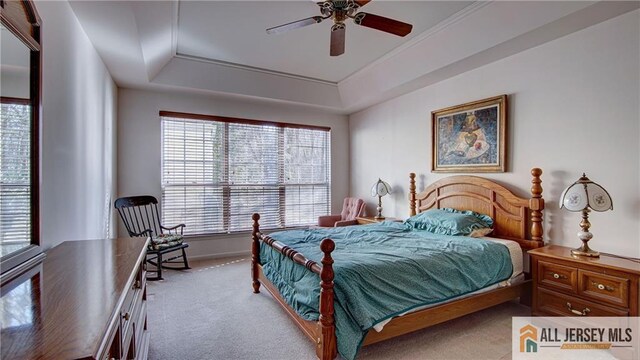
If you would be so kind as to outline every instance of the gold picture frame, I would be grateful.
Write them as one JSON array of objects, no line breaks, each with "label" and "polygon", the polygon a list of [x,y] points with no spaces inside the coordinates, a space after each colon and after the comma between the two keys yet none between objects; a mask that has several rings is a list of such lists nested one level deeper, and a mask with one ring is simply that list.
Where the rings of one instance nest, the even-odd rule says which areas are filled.
[{"label": "gold picture frame", "polygon": [[431,114],[432,128],[432,172],[452,173],[491,172],[506,172],[507,94],[494,97],[471,102],[434,111]]}]

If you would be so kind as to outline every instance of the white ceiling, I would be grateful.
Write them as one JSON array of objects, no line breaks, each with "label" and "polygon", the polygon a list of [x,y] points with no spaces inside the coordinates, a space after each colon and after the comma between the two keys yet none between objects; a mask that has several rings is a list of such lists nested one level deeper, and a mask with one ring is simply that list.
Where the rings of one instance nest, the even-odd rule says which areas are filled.
[{"label": "white ceiling", "polygon": [[413,30],[408,36],[401,37],[356,25],[351,20],[347,21],[345,54],[337,57],[329,57],[329,47],[331,20],[297,29],[281,34],[267,34],[265,29],[320,14],[319,6],[314,1],[216,1],[210,2],[180,1],[178,11],[177,54],[242,65],[327,81],[336,83],[421,33],[435,26],[472,3],[471,1],[373,1],[360,10],[413,24]]},{"label": "white ceiling", "polygon": [[74,1],[69,4],[109,70],[115,82],[122,87],[205,93],[215,96],[243,97],[252,100],[304,105],[336,113],[350,114],[371,105],[460,74],[639,8],[640,1],[519,1],[465,2],[403,1],[374,0],[362,10],[414,24],[410,36],[401,38],[347,22],[346,53],[339,57],[329,57],[329,21],[277,35],[267,35],[264,29],[318,14],[316,5],[311,1],[137,1]]}]

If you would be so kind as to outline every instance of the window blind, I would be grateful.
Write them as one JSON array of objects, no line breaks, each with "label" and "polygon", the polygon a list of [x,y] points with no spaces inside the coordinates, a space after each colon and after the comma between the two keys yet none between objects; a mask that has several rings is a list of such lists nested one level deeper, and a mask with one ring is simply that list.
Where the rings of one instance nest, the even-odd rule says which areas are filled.
[{"label": "window blind", "polygon": [[251,230],[252,224],[251,215],[256,212],[261,213],[261,228],[281,228],[317,224],[317,217],[330,211],[330,133],[328,129],[307,128],[296,125],[281,124],[212,118],[202,119],[197,118],[161,116],[162,126],[162,218],[164,225],[186,223],[185,234],[226,233]]},{"label": "window blind", "polygon": [[2,101],[0,109],[0,243],[4,244],[3,249],[16,250],[6,246],[12,244],[18,245],[31,242],[30,169],[31,158],[30,137],[30,126],[31,122],[30,105]]}]

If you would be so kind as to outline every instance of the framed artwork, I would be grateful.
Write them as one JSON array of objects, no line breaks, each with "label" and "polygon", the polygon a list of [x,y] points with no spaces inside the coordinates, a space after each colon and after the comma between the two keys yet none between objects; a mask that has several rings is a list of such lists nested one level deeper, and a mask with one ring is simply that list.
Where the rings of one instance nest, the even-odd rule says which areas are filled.
[{"label": "framed artwork", "polygon": [[506,138],[507,116],[507,94],[495,97],[476,101],[431,112],[432,122],[432,172],[506,172]]}]

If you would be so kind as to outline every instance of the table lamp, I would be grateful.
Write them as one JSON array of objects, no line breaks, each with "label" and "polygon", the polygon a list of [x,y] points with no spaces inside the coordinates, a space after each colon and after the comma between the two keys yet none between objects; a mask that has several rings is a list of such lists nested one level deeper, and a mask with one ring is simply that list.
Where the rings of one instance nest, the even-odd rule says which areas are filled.
[{"label": "table lamp", "polygon": [[564,190],[560,197],[560,208],[565,207],[568,211],[582,212],[582,220],[580,223],[581,231],[578,232],[578,237],[583,243],[581,247],[571,251],[573,255],[592,257],[599,257],[600,253],[589,248],[588,242],[593,236],[589,229],[591,225],[588,219],[588,215],[591,209],[600,212],[613,209],[612,200],[608,192],[601,186],[593,182],[583,173],[582,177]]},{"label": "table lamp", "polygon": [[381,220],[386,219],[382,215],[382,207],[381,198],[386,195],[391,193],[391,188],[389,184],[383,181],[379,177],[379,179],[373,186],[371,190],[372,196],[377,196],[378,198],[377,214],[375,217],[376,220]]}]

